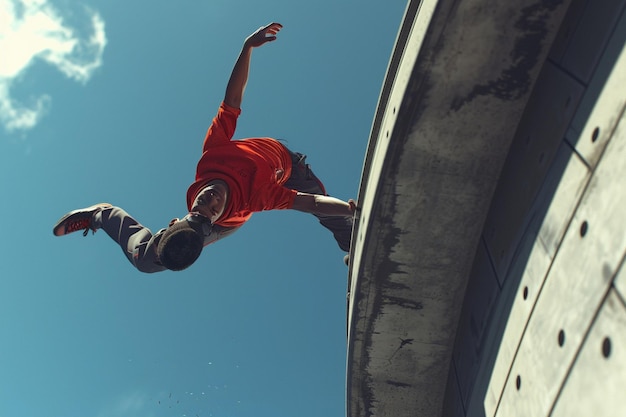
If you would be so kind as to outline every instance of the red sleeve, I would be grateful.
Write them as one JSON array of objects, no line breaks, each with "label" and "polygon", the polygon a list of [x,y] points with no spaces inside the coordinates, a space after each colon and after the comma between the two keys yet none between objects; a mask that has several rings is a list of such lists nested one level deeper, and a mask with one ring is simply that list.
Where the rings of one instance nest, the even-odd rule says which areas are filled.
[{"label": "red sleeve", "polygon": [[273,209],[291,209],[293,206],[295,198],[298,192],[294,190],[283,187],[281,187],[282,189],[280,200],[276,202],[279,203]]},{"label": "red sleeve", "polygon": [[242,110],[230,106],[223,102],[222,101],[217,114],[214,118],[211,125],[208,130],[203,143],[203,152],[209,148],[231,140],[235,132],[237,120]]},{"label": "red sleeve", "polygon": [[250,202],[251,210],[254,211],[258,211],[282,209],[291,209],[298,191],[281,186],[268,184],[267,186],[257,190],[252,197]]}]

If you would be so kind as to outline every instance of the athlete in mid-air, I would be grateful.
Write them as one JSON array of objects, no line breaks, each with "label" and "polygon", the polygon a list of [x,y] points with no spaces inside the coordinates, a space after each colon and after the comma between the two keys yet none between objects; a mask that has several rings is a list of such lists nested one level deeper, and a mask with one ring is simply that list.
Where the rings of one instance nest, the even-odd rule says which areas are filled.
[{"label": "athlete in mid-air", "polygon": [[313,173],[306,161],[306,156],[288,149],[280,142],[271,138],[253,138],[233,140],[245,88],[248,78],[252,50],[274,40],[282,27],[279,23],[272,23],[258,29],[246,39],[231,74],[223,101],[204,139],[201,157],[197,165],[195,180],[187,191],[188,214],[181,219],[173,219],[167,227],[154,234],[122,209],[105,203],[69,212],[59,220],[52,230],[56,237],[84,229],[84,234],[101,228],[118,243],[132,264],[141,272],[158,272],[166,269],[181,270],[193,264],[205,246],[231,234],[240,228],[254,212],[279,209],[294,209],[315,215],[323,226],[331,230],[341,250],[349,252],[355,203],[351,199],[347,202],[328,196],[322,183]]}]

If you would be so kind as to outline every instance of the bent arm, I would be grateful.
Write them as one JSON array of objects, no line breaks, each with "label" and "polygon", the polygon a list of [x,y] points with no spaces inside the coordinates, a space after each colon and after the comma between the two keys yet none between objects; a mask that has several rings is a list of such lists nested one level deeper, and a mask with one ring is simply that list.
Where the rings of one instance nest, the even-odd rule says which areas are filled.
[{"label": "bent arm", "polygon": [[298,192],[294,200],[292,209],[313,214],[328,216],[344,216],[348,217],[353,215],[356,207],[355,203],[352,199],[346,202],[336,198],[328,196]]},{"label": "bent arm", "polygon": [[277,32],[283,27],[278,23],[271,23],[268,25],[260,28],[246,39],[231,74],[226,90],[224,101],[229,106],[239,109],[242,101],[245,88],[248,80],[251,57],[253,48],[258,47],[268,42],[275,41]]}]

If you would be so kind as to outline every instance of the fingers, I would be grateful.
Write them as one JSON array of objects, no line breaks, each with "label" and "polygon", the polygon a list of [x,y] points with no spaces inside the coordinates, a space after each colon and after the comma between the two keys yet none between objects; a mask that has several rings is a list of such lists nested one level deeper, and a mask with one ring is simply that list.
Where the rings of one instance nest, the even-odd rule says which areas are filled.
[{"label": "fingers", "polygon": [[349,199],[348,202],[349,207],[351,212],[354,213],[355,213],[361,210],[357,207],[356,201],[352,199]]},{"label": "fingers", "polygon": [[282,28],[282,25],[279,23],[273,22],[261,28],[261,30],[272,35],[276,35]]},{"label": "fingers", "polygon": [[282,24],[273,22],[265,26],[260,28],[257,33],[259,33],[263,35],[265,41],[272,41],[276,40],[276,36],[275,36],[282,28]]},{"label": "fingers", "polygon": [[268,42],[276,41],[276,34],[282,29],[282,25],[278,23],[274,22],[262,27],[261,27],[246,39],[246,44],[253,47],[257,47],[262,45]]}]

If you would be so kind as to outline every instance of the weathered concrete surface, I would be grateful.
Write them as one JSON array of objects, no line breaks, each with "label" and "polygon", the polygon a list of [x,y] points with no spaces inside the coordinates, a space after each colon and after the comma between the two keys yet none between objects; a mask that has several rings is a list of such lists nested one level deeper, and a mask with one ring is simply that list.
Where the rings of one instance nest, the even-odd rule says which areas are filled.
[{"label": "weathered concrete surface", "polygon": [[508,2],[494,0],[434,1],[409,1],[382,91],[365,162],[359,200],[362,211],[354,233],[350,275],[349,334],[347,401],[347,416],[440,416],[456,331],[467,281],[485,219],[500,172],[531,91],[568,5],[568,0],[524,0]]}]

